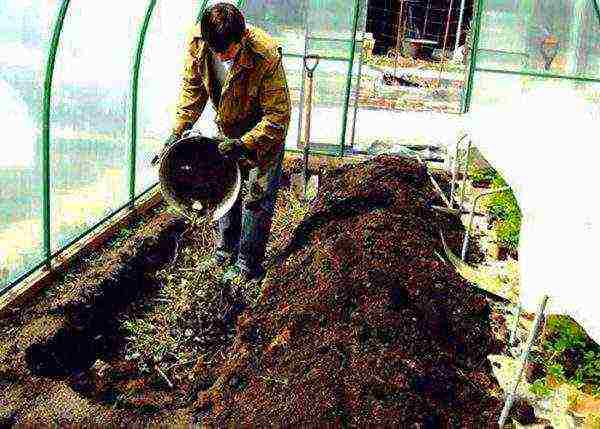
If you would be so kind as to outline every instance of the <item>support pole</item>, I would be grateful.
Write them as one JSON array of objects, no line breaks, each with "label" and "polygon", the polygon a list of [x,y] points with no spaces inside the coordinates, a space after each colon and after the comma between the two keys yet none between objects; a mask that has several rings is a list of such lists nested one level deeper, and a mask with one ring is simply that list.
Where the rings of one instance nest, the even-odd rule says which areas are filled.
[{"label": "support pole", "polygon": [[513,315],[515,319],[510,335],[509,340],[508,346],[511,347],[515,345],[521,312],[521,308],[520,303],[515,306],[515,307]]},{"label": "support pole", "polygon": [[458,24],[457,28],[455,44],[454,51],[455,52],[458,50],[459,46],[459,42],[462,31],[462,25],[464,17],[465,4],[466,2],[465,0],[461,0],[460,6],[460,10]]},{"label": "support pole", "polygon": [[50,118],[53,78],[57,52],[59,46],[61,33],[66,15],[70,4],[70,0],[63,0],[59,9],[52,33],[52,37],[48,53],[45,75],[44,86],[42,118],[42,159],[43,195],[42,216],[43,214],[43,248],[46,268],[51,269],[51,213],[50,188]]},{"label": "support pole", "polygon": [[466,151],[465,156],[465,162],[462,174],[462,183],[460,200],[460,204],[459,208],[462,209],[464,202],[465,193],[468,171],[470,164],[470,152],[472,144],[472,140],[469,140]]},{"label": "support pole", "polygon": [[[305,72],[306,72],[303,61],[302,67],[301,80],[300,97],[298,109],[298,123],[297,138],[296,147],[299,151],[305,147],[301,145],[302,131],[302,119],[304,111],[303,106],[304,106],[305,90]],[[304,54],[302,58],[306,58],[308,54],[309,32],[309,7],[308,0],[303,1],[304,7],[305,28],[304,43]]]},{"label": "support pole", "polygon": [[138,101],[139,79],[141,63],[145,40],[151,17],[156,5],[157,0],[150,0],[146,12],[145,17],[140,30],[134,61],[131,93],[132,95],[132,102],[130,116],[131,129],[130,140],[130,152],[129,156],[130,166],[129,201],[131,207],[133,208],[135,199],[136,190],[137,160],[137,137],[138,115]]},{"label": "support pole", "polygon": [[472,97],[474,76],[477,63],[477,56],[483,11],[482,11],[484,4],[484,0],[476,0],[477,7],[475,17],[474,29],[470,52],[470,62],[466,90],[464,93],[462,111],[462,113],[468,113],[470,106]]},{"label": "support pole", "polygon": [[342,127],[340,141],[340,157],[343,157],[345,152],[345,144],[347,128],[347,122],[351,88],[352,78],[356,46],[356,36],[358,28],[359,8],[360,0],[354,0],[354,3],[353,12],[354,10],[351,48],[347,78],[342,116]]},{"label": "support pole", "polygon": [[510,390],[506,398],[503,410],[499,419],[498,424],[501,429],[504,425],[509,413],[515,398],[517,389],[530,353],[531,349],[536,338],[544,315],[548,299],[548,296],[544,295],[539,305],[534,321],[533,326],[528,338],[525,349],[523,351],[520,361],[518,370]]},{"label": "support pole", "polygon": [[[360,88],[362,76],[362,68],[364,57],[364,43],[366,23],[366,19],[367,14],[365,9],[364,17],[365,21],[361,21],[362,28],[361,45],[360,49],[359,64],[355,95],[354,98],[354,108],[353,113],[351,137],[350,146],[351,150],[354,150],[355,140],[356,124],[358,107],[359,99]],[[365,7],[366,9],[366,3],[363,3]]]},{"label": "support pole", "polygon": [[450,201],[451,208],[454,203],[454,196],[456,188],[456,179],[458,171],[459,161],[458,162],[460,146],[461,144],[467,136],[467,134],[465,134],[457,141],[455,154],[454,161],[452,165],[452,178],[451,182]]},{"label": "support pole", "polygon": [[208,0],[202,0],[202,1],[197,18],[197,22],[199,23],[205,10],[208,2]]}]

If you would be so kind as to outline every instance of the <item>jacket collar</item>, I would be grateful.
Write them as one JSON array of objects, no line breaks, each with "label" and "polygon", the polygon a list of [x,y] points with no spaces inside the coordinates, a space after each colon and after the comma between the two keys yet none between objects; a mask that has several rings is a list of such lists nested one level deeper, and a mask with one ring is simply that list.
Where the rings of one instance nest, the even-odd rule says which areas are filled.
[{"label": "jacket collar", "polygon": [[[257,54],[260,55],[253,47],[251,42],[252,36],[252,26],[247,27],[240,43],[240,51],[238,52],[238,56],[234,64],[244,68],[252,68],[255,63],[255,57]],[[198,24],[194,30],[193,37],[197,38],[202,40],[200,25]],[[210,50],[206,44],[205,47],[205,53],[210,53]]]}]

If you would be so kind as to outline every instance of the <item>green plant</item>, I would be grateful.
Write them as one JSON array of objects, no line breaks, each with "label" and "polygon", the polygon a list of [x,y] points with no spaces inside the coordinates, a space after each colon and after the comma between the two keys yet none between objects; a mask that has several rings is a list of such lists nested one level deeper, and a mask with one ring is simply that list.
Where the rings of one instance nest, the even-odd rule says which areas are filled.
[{"label": "green plant", "polygon": [[541,349],[537,355],[535,361],[543,370],[543,376],[534,382],[531,388],[533,393],[543,396],[548,395],[552,390],[552,385],[567,383],[578,389],[594,395],[600,395],[600,346],[592,341],[578,324],[568,317],[564,316],[552,316],[547,319],[545,340],[541,345]]},{"label": "green plant", "polygon": [[[518,250],[521,224],[521,212],[517,201],[512,190],[508,191],[492,194],[487,198],[486,205],[489,215],[495,226],[498,241],[501,245],[505,246],[514,251]],[[491,189],[497,189],[507,186],[506,182],[502,178],[497,172],[482,171],[479,175],[487,177],[491,177]]]},{"label": "green plant", "polygon": [[542,397],[546,397],[550,395],[552,393],[552,389],[547,384],[545,379],[537,379],[531,386],[530,390],[535,394]]}]

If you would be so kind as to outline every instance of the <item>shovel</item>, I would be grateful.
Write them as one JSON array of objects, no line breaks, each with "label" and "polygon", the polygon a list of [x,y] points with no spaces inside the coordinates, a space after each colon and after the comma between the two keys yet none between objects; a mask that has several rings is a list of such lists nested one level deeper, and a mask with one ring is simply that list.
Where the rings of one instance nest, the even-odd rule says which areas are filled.
[{"label": "shovel", "polygon": [[318,176],[313,175],[309,177],[308,164],[310,148],[311,127],[312,105],[312,99],[314,84],[313,78],[315,70],[319,62],[319,57],[315,55],[308,55],[304,57],[304,69],[306,70],[308,79],[308,90],[307,99],[305,104],[306,108],[305,127],[305,135],[303,151],[303,171],[302,175],[297,175],[291,180],[297,184],[300,182],[303,189],[301,196],[299,191],[296,186],[296,193],[298,198],[306,202],[310,202],[316,198],[318,191]]}]

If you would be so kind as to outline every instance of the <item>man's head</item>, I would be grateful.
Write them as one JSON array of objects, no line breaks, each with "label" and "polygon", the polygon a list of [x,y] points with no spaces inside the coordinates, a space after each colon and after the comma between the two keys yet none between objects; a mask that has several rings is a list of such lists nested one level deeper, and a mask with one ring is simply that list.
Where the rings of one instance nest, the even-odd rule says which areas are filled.
[{"label": "man's head", "polygon": [[202,39],[207,43],[209,47],[221,61],[227,61],[233,59],[237,53],[242,38],[246,28],[244,17],[240,10],[231,4],[227,3],[218,3],[206,9],[201,18],[201,25]]}]

